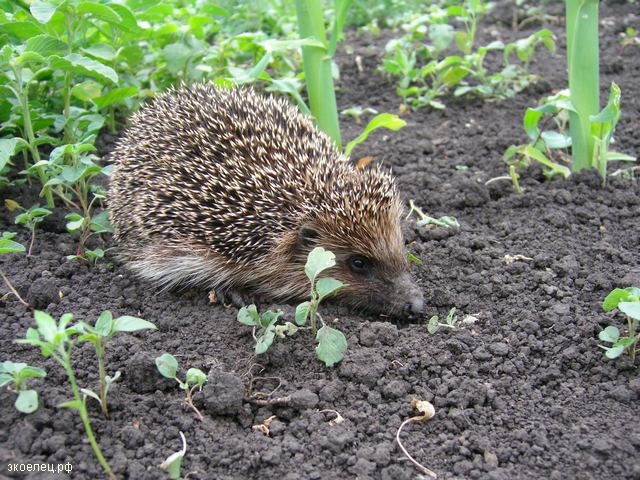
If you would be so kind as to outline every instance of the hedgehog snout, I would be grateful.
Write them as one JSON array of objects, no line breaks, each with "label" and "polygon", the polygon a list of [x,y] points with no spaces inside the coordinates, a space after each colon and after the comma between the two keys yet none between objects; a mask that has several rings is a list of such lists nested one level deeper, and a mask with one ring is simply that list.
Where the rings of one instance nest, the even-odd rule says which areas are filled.
[{"label": "hedgehog snout", "polygon": [[398,279],[397,286],[404,294],[406,301],[403,308],[403,313],[406,315],[418,315],[423,311],[424,305],[424,297],[423,293],[409,274],[404,274]]}]

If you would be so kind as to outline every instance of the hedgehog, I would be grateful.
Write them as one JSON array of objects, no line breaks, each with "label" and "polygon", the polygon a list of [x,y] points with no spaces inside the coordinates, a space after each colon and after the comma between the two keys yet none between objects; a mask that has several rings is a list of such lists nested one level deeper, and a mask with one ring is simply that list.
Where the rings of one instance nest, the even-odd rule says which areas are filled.
[{"label": "hedgehog", "polygon": [[310,286],[303,269],[309,252],[318,245],[335,253],[336,265],[324,273],[345,283],[337,298],[356,308],[390,316],[414,316],[423,309],[423,295],[410,274],[401,227],[403,206],[393,177],[379,166],[362,170],[352,165],[327,135],[318,129],[313,120],[283,98],[261,94],[247,87],[222,88],[206,83],[178,87],[158,95],[135,114],[110,155],[114,166],[107,200],[120,256],[135,274],[161,288],[206,288],[216,293],[218,298],[239,305],[252,299],[288,302],[309,296]]}]

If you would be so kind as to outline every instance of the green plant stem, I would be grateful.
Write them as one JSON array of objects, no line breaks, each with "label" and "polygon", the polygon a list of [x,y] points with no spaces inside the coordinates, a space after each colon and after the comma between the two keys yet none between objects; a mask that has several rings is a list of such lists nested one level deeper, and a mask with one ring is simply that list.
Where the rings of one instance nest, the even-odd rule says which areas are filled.
[{"label": "green plant stem", "polygon": [[303,59],[308,98],[310,109],[317,122],[318,126],[331,137],[338,147],[342,147],[341,138],[332,72],[332,60],[328,51],[324,19],[323,8],[321,0],[296,0],[296,8],[300,34],[300,38],[312,38],[323,43],[325,47],[307,45],[302,47]]},{"label": "green plant stem", "polygon": [[60,348],[61,352],[52,356],[63,366],[67,374],[77,406],[85,431],[96,457],[104,470],[111,480],[115,480],[116,477],[104,457],[96,440],[91,427],[85,403],[78,386],[71,366],[70,349],[66,351],[62,345]]},{"label": "green plant stem", "polygon": [[99,373],[99,391],[100,403],[102,411],[105,417],[109,418],[108,408],[107,401],[106,380],[105,382],[106,374],[105,364],[104,357],[105,357],[104,350],[104,346],[101,338],[98,336],[98,341],[94,344],[98,361]]},{"label": "green plant stem", "polygon": [[[31,113],[29,109],[28,84],[24,86],[19,68],[11,66],[16,83],[16,90],[12,89],[21,107],[23,119],[23,126],[24,132],[34,164],[38,164],[41,159],[37,146],[35,144],[35,135],[31,117]],[[54,208],[55,205],[52,192],[50,187],[44,187],[47,181],[46,175],[42,166],[37,166],[36,169],[38,176],[43,188],[44,195],[46,199],[48,208]]]},{"label": "green plant stem", "polygon": [[595,141],[591,131],[591,125],[590,116],[599,113],[599,55],[598,18],[599,0],[565,0],[566,10],[567,52],[567,58],[570,99],[575,111],[570,113],[570,131],[572,142],[572,170],[576,172],[594,166],[592,161],[594,155]]}]

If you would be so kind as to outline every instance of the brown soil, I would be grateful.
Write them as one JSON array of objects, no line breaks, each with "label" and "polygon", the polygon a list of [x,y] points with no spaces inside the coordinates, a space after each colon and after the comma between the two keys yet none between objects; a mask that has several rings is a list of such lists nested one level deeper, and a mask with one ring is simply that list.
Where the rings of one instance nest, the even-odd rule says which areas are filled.
[{"label": "brown soil", "polygon": [[[554,24],[559,46],[557,54],[539,53],[531,68],[543,80],[511,101],[493,102],[450,98],[444,111],[423,110],[403,115],[409,125],[399,132],[376,132],[353,156],[371,155],[392,167],[404,195],[432,216],[452,215],[461,223],[459,230],[409,228],[409,248],[425,262],[414,270],[425,293],[427,312],[421,322],[397,325],[379,318],[358,316],[339,306],[326,306],[325,318],[335,318],[350,342],[345,360],[330,370],[315,359],[313,342],[308,334],[277,343],[267,355],[253,358],[251,332],[235,321],[236,310],[210,305],[204,292],[158,293],[129,274],[112,252],[94,268],[65,258],[75,250],[77,239],[65,233],[62,214],[39,227],[33,256],[4,255],[0,267],[29,302],[57,317],[66,311],[92,322],[107,308],[117,315],[137,315],[157,324],[159,331],[116,336],[107,347],[108,371],[122,370],[123,377],[110,391],[111,418],[106,421],[92,404],[91,420],[104,454],[119,478],[142,479],[168,478],[157,466],[180,446],[179,430],[185,433],[188,446],[182,472],[193,479],[412,479],[419,473],[401,454],[394,437],[403,420],[413,415],[411,398],[432,401],[437,415],[427,424],[406,426],[401,438],[412,455],[445,479],[640,479],[638,415],[640,388],[637,366],[626,357],[610,362],[598,347],[597,333],[607,324],[622,325],[620,316],[602,313],[601,300],[613,287],[640,286],[640,182],[612,176],[604,189],[595,173],[585,172],[566,180],[545,181],[538,167],[523,174],[524,195],[515,194],[508,181],[484,182],[507,173],[501,157],[508,145],[523,142],[522,113],[542,96],[566,86],[562,25]],[[14,411],[12,393],[0,391],[0,475],[12,478],[100,478],[104,476],[85,439],[76,413],[56,406],[71,397],[63,369],[34,350],[14,343],[33,323],[33,314],[8,295],[0,302],[0,357],[47,368],[48,378],[31,382],[40,391],[41,408],[29,416]],[[638,26],[638,4],[608,1],[601,6],[602,96],[606,99],[609,83],[615,79],[623,91],[623,114],[616,136],[616,150],[640,154],[640,48],[632,45],[620,55],[619,34],[628,25]],[[358,105],[394,113],[400,104],[393,84],[376,71],[385,42],[394,32],[378,37],[350,35],[347,42],[354,53],[340,55],[339,107]],[[212,374],[206,388],[194,398],[206,417],[201,423],[183,403],[183,393],[174,383],[158,378],[152,359],[165,351],[176,355],[182,368],[197,367]],[[74,352],[80,385],[96,389],[95,356],[89,347]],[[71,476],[8,472],[8,465],[32,463],[72,464]],[[443,316],[455,305],[460,319],[456,329],[427,334],[426,318],[437,313]],[[273,397],[292,396],[288,406],[260,406],[247,400],[248,395],[274,391]],[[506,40],[533,32],[512,33],[495,13],[483,26]],[[19,231],[18,242],[29,243],[26,231],[12,224],[14,215],[1,208],[1,231]],[[33,191],[12,189],[1,192],[4,197],[34,202]],[[251,429],[275,414],[268,436]],[[361,126],[344,118],[345,137],[350,139]],[[330,425],[334,412],[339,412],[345,422]]]}]

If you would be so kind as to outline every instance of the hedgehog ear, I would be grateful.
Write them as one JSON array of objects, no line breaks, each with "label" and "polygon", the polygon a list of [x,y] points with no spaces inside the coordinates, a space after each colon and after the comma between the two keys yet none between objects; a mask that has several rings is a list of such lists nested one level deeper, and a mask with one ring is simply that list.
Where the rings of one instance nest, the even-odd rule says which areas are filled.
[{"label": "hedgehog ear", "polygon": [[296,245],[296,249],[299,251],[309,250],[315,246],[317,242],[320,237],[319,233],[311,227],[307,225],[303,225],[299,231],[297,240]]}]

